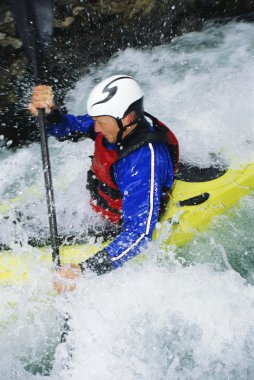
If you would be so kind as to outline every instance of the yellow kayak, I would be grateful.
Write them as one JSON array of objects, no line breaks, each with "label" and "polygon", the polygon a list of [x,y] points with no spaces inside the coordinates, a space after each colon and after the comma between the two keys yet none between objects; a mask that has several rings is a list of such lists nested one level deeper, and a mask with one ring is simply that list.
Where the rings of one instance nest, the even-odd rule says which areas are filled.
[{"label": "yellow kayak", "polygon": [[[189,181],[188,178],[175,179],[172,189],[169,201],[164,214],[157,226],[152,238],[159,241],[161,247],[175,246],[179,247],[184,245],[190,241],[196,233],[200,232],[207,229],[213,218],[218,215],[222,214],[229,208],[235,205],[239,199],[251,192],[254,191],[254,164],[249,164],[237,169],[229,169],[216,178],[208,180],[196,182]],[[8,285],[21,283],[29,278],[29,273],[33,267],[35,262],[40,263],[52,268],[51,247],[38,248],[28,247],[27,251],[17,252],[10,250],[0,251],[0,284]],[[99,244],[82,244],[84,245],[64,246],[60,246],[61,263],[77,263],[86,259],[94,254],[103,247]],[[4,204],[0,208],[0,212],[5,211]]]}]

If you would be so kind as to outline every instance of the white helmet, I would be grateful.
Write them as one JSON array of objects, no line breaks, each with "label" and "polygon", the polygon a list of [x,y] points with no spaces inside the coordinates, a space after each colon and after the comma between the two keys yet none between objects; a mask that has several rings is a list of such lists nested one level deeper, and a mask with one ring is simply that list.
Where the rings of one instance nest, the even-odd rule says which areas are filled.
[{"label": "white helmet", "polygon": [[143,113],[143,93],[139,85],[132,77],[125,75],[114,75],[104,80],[94,87],[88,98],[87,105],[87,111],[90,116],[110,116],[120,120],[129,113],[134,110],[138,113]]}]

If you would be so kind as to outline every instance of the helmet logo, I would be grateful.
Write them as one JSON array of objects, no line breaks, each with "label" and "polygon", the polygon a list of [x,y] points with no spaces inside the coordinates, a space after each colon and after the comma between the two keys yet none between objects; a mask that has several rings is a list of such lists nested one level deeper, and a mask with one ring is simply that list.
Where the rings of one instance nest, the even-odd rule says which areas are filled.
[{"label": "helmet logo", "polygon": [[105,103],[109,101],[116,93],[118,89],[118,87],[117,86],[109,87],[110,86],[115,82],[122,79],[132,79],[131,77],[127,76],[121,76],[123,77],[119,77],[113,80],[109,83],[106,85],[102,91],[102,93],[108,93],[107,97],[104,99],[93,104],[92,107],[96,106],[94,105]]}]

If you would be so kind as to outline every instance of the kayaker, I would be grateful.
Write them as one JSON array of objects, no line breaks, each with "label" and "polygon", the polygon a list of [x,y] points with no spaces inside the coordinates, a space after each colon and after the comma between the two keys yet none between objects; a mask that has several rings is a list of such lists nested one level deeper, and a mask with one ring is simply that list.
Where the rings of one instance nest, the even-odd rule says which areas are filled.
[{"label": "kayaker", "polygon": [[[99,274],[104,274],[123,265],[126,261],[136,256],[152,237],[153,231],[168,198],[168,192],[172,185],[178,161],[178,145],[176,137],[166,126],[144,111],[143,102],[143,93],[138,83],[131,77],[127,75],[114,75],[97,84],[89,95],[87,103],[87,114],[83,116],[76,116],[69,114],[63,114],[54,101],[51,87],[42,85],[33,89],[32,101],[28,108],[35,117],[38,113],[37,108],[45,108],[48,122],[47,133],[61,139],[74,137],[76,139],[83,135],[92,138],[95,142],[94,155],[91,168],[88,172],[87,188],[91,191],[91,207],[113,224],[121,225],[121,231],[108,246],[84,262],[77,265],[67,266],[60,271],[61,276],[66,279],[73,279],[86,270],[91,270]],[[58,292],[66,290],[65,285],[60,281],[56,281],[55,286]]]}]

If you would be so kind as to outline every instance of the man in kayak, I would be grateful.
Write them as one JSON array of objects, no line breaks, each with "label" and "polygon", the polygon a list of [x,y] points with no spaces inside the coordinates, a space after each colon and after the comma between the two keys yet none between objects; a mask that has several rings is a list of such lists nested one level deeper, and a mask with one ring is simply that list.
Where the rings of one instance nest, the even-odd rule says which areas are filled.
[{"label": "man in kayak", "polygon": [[[82,135],[92,138],[95,142],[94,156],[91,168],[88,172],[87,186],[91,194],[91,206],[94,210],[113,224],[121,225],[121,231],[115,239],[105,248],[78,266],[73,265],[62,269],[60,273],[64,278],[76,278],[80,273],[90,269],[98,274],[104,274],[123,265],[126,261],[136,256],[152,237],[153,230],[166,203],[168,191],[172,185],[175,171],[178,161],[178,145],[176,137],[166,126],[144,111],[143,104],[143,93],[139,85],[132,77],[125,75],[115,75],[102,81],[94,87],[89,96],[87,103],[87,115],[77,117],[69,114],[62,114],[53,101],[52,89],[48,86],[36,86],[33,91],[32,102],[29,106],[29,110],[35,117],[38,113],[37,108],[45,108],[48,122],[47,133],[61,139],[65,138],[78,137]],[[54,285],[59,292],[63,290],[62,284],[58,282]]]}]

